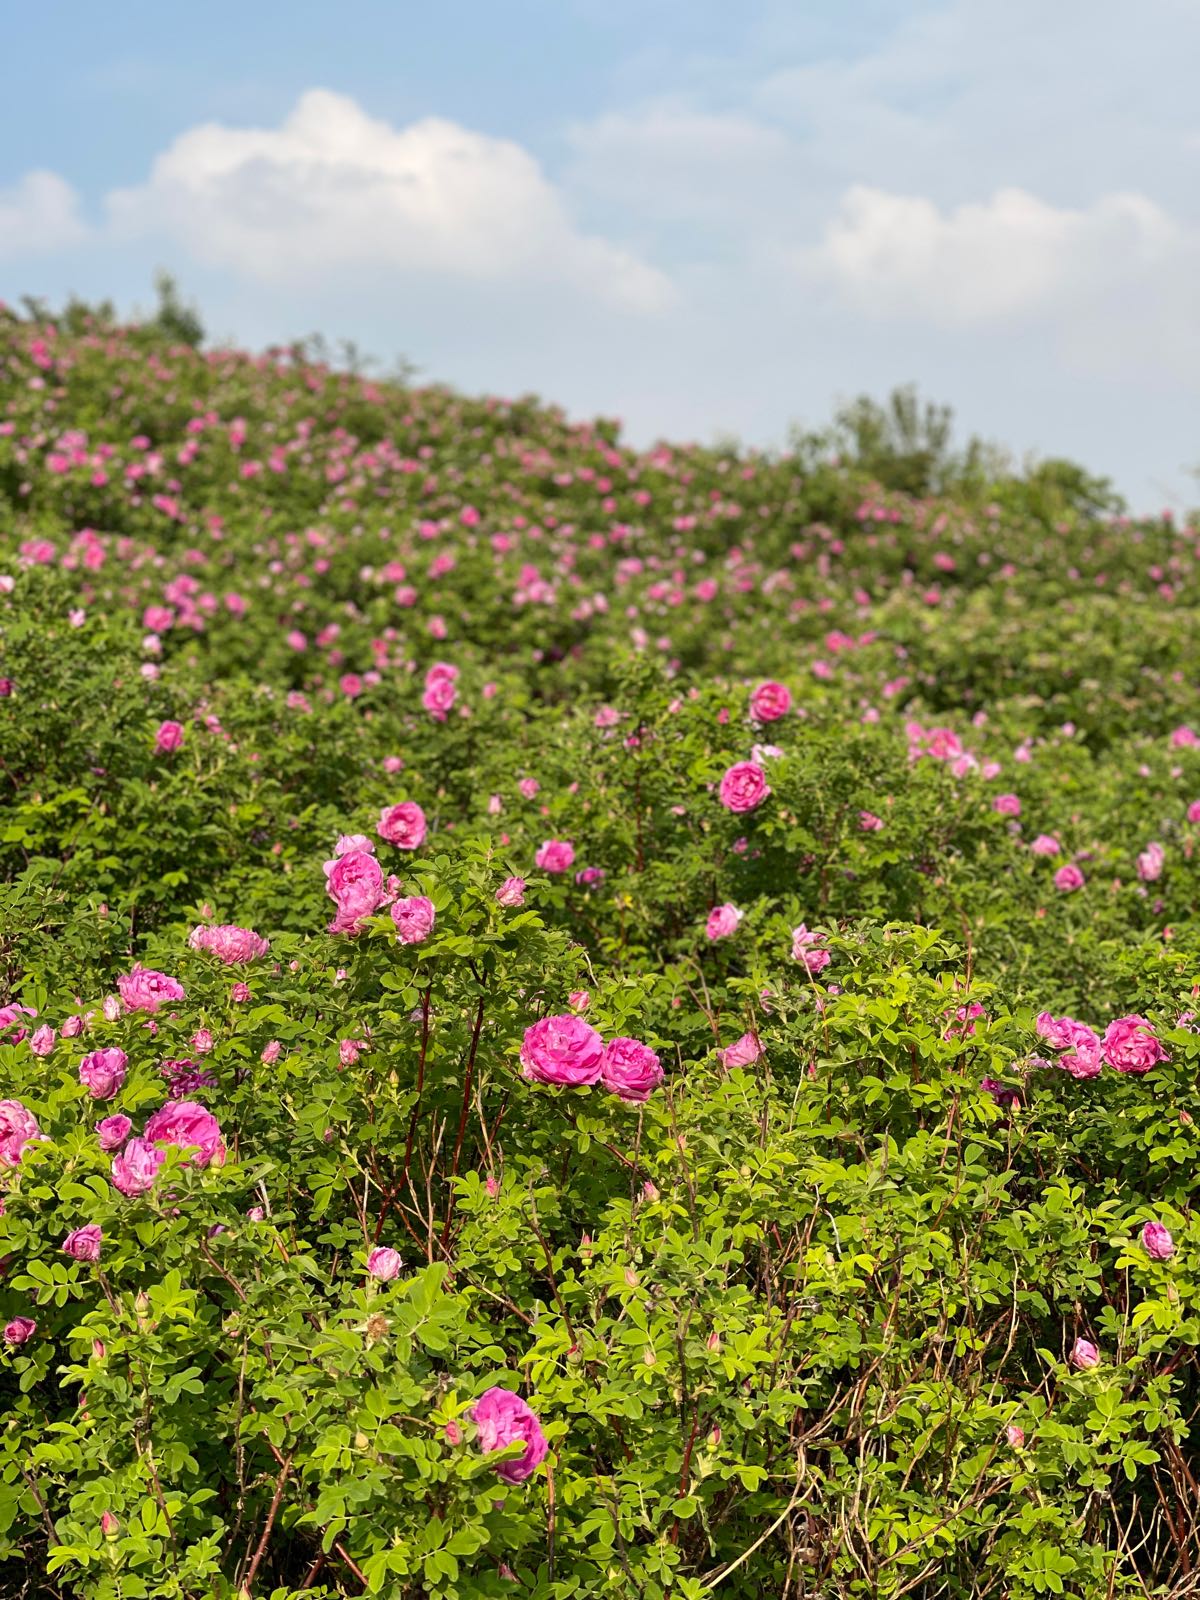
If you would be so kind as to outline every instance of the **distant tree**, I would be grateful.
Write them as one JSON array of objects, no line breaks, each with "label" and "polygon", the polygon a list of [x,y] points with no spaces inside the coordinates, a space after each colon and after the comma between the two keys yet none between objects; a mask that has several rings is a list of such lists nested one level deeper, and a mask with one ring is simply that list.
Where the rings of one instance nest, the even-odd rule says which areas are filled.
[{"label": "distant tree", "polygon": [[183,303],[174,277],[166,270],[159,270],[155,277],[155,287],[158,298],[158,304],[155,316],[142,325],[159,332],[172,342],[196,348],[203,342],[205,335],[203,323],[195,307]]}]

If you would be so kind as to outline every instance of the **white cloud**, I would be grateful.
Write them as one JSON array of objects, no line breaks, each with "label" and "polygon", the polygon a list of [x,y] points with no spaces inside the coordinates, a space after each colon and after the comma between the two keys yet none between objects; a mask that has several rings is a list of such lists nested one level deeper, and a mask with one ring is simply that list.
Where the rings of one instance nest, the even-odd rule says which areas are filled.
[{"label": "white cloud", "polygon": [[1000,189],[989,199],[942,211],[930,199],[857,185],[847,191],[819,246],[801,253],[801,265],[817,276],[829,280],[855,308],[880,316],[910,316],[941,325],[968,325],[1040,314],[1082,296],[1090,298],[1135,276],[1147,287],[1157,273],[1181,263],[1190,243],[1184,230],[1151,201],[1137,194],[1109,194],[1085,209],[1057,208],[1019,188]]},{"label": "white cloud", "polygon": [[624,309],[650,313],[668,304],[672,291],[667,277],[626,249],[578,229],[536,160],[520,144],[475,133],[451,121],[429,117],[399,129],[368,115],[349,98],[316,88],[305,93],[280,128],[262,129],[200,125],[182,134],[155,160],[146,184],[109,195],[111,223],[118,236],[166,231],[202,261],[275,284],[312,285],[358,267],[451,276],[479,282],[561,284]]},{"label": "white cloud", "polygon": [[13,186],[0,190],[0,259],[25,254],[53,252],[80,242],[87,234],[87,228],[79,214],[78,196],[71,186],[55,173],[37,169],[28,173]]}]

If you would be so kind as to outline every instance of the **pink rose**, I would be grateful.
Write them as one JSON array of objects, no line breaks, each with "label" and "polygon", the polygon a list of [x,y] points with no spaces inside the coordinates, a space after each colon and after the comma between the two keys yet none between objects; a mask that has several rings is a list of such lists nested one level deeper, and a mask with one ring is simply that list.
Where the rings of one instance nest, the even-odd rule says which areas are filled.
[{"label": "pink rose", "polygon": [[496,1473],[504,1481],[515,1485],[525,1481],[547,1455],[548,1445],[537,1416],[521,1398],[510,1391],[499,1387],[492,1387],[483,1394],[468,1413],[478,1431],[478,1443],[485,1454],[519,1443],[526,1445],[524,1451],[517,1457],[496,1464]]},{"label": "pink rose", "polygon": [[808,930],[802,922],[792,933],[792,959],[803,963],[810,974],[815,975],[820,973],[829,963],[831,959],[830,953],[820,943],[822,936],[817,932]]},{"label": "pink rose", "polygon": [[1165,861],[1165,851],[1163,845],[1153,841],[1137,857],[1136,868],[1139,879],[1145,882],[1156,882],[1161,876]]},{"label": "pink rose", "polygon": [[131,1120],[123,1114],[117,1114],[101,1120],[96,1126],[97,1139],[101,1150],[110,1153],[120,1148],[129,1136],[132,1125]]},{"label": "pink rose", "polygon": [[568,995],[568,1004],[573,1013],[582,1014],[589,1009],[591,997],[589,991],[583,990],[573,990]]},{"label": "pink rose", "polygon": [[24,1149],[29,1144],[42,1138],[39,1126],[35,1118],[22,1103],[16,1100],[0,1100],[0,1164],[15,1167],[20,1163]]},{"label": "pink rose", "polygon": [[1156,1037],[1150,1023],[1143,1017],[1131,1015],[1110,1022],[1103,1039],[1103,1056],[1117,1071],[1130,1074],[1140,1074],[1150,1071],[1157,1063],[1171,1059]]},{"label": "pink rose", "polygon": [[37,1324],[35,1320],[22,1316],[18,1316],[9,1321],[3,1331],[4,1341],[11,1346],[19,1346],[29,1341],[36,1332]]},{"label": "pink rose", "polygon": [[658,1055],[644,1043],[628,1037],[616,1037],[605,1047],[601,1071],[601,1081],[609,1090],[629,1103],[644,1103],[662,1082],[664,1076]]},{"label": "pink rose", "polygon": [[334,853],[335,857],[340,857],[352,851],[363,851],[374,854],[375,848],[374,842],[366,835],[357,834],[343,834],[338,836],[335,846]]},{"label": "pink rose", "polygon": [[1010,1447],[1015,1449],[1020,1448],[1024,1445],[1026,1436],[1024,1431],[1019,1425],[1009,1424],[1006,1428],[1006,1440]]},{"label": "pink rose", "polygon": [[129,974],[118,977],[117,984],[121,999],[127,1012],[143,1011],[151,1013],[157,1012],[164,1003],[185,999],[185,991],[175,978],[160,972],[142,967],[140,963],[135,965]]},{"label": "pink rose", "polygon": [[1147,1253],[1152,1259],[1163,1261],[1170,1259],[1175,1254],[1175,1244],[1170,1231],[1160,1222],[1152,1220],[1146,1222],[1141,1231],[1141,1241]]},{"label": "pink rose", "polygon": [[136,1137],[131,1139],[123,1151],[114,1158],[111,1170],[112,1183],[125,1197],[133,1197],[144,1193],[153,1187],[160,1167],[166,1158],[164,1153],[144,1138]]},{"label": "pink rose", "polygon": [[425,815],[421,807],[413,802],[402,802],[391,807],[385,807],[381,812],[377,832],[382,839],[402,849],[411,850],[418,849],[426,837],[427,827]]},{"label": "pink rose", "polygon": [[883,820],[871,812],[864,810],[859,811],[859,826],[862,831],[881,831],[884,826]]},{"label": "pink rose", "polygon": [[367,1271],[372,1277],[381,1282],[389,1282],[397,1277],[402,1267],[402,1259],[397,1251],[388,1247],[375,1247],[370,1251],[367,1261]]},{"label": "pink rose", "polygon": [[1194,823],[1200,822],[1200,799],[1189,804],[1186,815],[1189,822]]},{"label": "pink rose", "polygon": [[1080,869],[1073,863],[1067,863],[1054,874],[1054,886],[1062,892],[1072,892],[1084,886],[1085,881],[1084,876]]},{"label": "pink rose", "polygon": [[428,938],[433,929],[435,921],[435,912],[432,902],[424,896],[414,896],[400,899],[391,906],[390,914],[397,931],[398,941],[403,944],[417,944]]},{"label": "pink rose", "polygon": [[541,869],[550,873],[562,873],[569,870],[575,860],[575,851],[572,842],[550,839],[543,842],[535,856],[535,864]]},{"label": "pink rose", "polygon": [[720,803],[734,814],[743,813],[757,808],[771,792],[767,784],[764,769],[753,762],[739,762],[730,767],[721,778],[718,792]]},{"label": "pink rose", "polygon": [[126,1079],[127,1056],[121,1049],[113,1047],[91,1052],[80,1061],[78,1071],[80,1081],[88,1090],[91,1097],[96,1100],[108,1100],[118,1093]]},{"label": "pink rose", "polygon": [[548,1084],[575,1086],[591,1085],[600,1078],[604,1061],[604,1044],[598,1032],[580,1018],[570,1013],[542,1018],[526,1030],[520,1051],[523,1075],[529,1080]]},{"label": "pink rose", "polygon": [[1021,815],[1021,804],[1019,798],[1014,794],[1004,794],[993,798],[993,809],[998,815],[1017,817]]},{"label": "pink rose", "polygon": [[206,951],[214,955],[226,965],[243,964],[266,955],[269,949],[268,941],[251,930],[232,925],[220,925],[212,927],[198,927],[193,930],[188,941],[190,948]]},{"label": "pink rose", "polygon": [[1094,1368],[1099,1364],[1100,1356],[1097,1347],[1089,1340],[1079,1337],[1075,1341],[1069,1356],[1071,1364],[1083,1370],[1089,1370]]},{"label": "pink rose", "polygon": [[732,936],[736,932],[744,913],[731,903],[725,903],[712,909],[708,915],[705,931],[708,940],[715,941]]},{"label": "pink rose", "polygon": [[499,904],[507,908],[517,907],[523,905],[525,896],[526,883],[523,878],[512,876],[506,878],[496,892],[495,897]]},{"label": "pink rose", "polygon": [[181,724],[175,721],[162,721],[157,730],[155,740],[155,754],[167,754],[172,753],[182,746],[184,736],[184,730]]},{"label": "pink rose", "polygon": [[422,697],[422,706],[436,721],[443,722],[447,720],[447,714],[457,699],[457,689],[453,681],[447,677],[438,677],[431,680],[427,680]]},{"label": "pink rose", "polygon": [[374,856],[364,851],[352,851],[325,864],[327,891],[337,904],[337,915],[328,930],[333,933],[357,933],[363,920],[377,909],[385,897],[382,869]]},{"label": "pink rose", "polygon": [[190,1164],[203,1168],[213,1163],[222,1164],[225,1156],[225,1149],[216,1117],[198,1102],[184,1100],[167,1103],[148,1119],[144,1132],[144,1141],[153,1144],[169,1144],[193,1152],[189,1158]]},{"label": "pink rose", "polygon": [[751,1065],[762,1057],[764,1052],[756,1033],[747,1032],[729,1046],[717,1052],[718,1059],[726,1071]]},{"label": "pink rose", "polygon": [[74,1259],[82,1261],[94,1262],[100,1260],[103,1238],[103,1233],[100,1225],[90,1224],[74,1231],[67,1235],[62,1244],[62,1250]]},{"label": "pink rose", "polygon": [[757,722],[764,723],[778,720],[784,717],[791,708],[792,698],[789,690],[783,685],[774,681],[766,681],[757,686],[751,695],[750,706],[750,715]]},{"label": "pink rose", "polygon": [[56,1040],[56,1033],[53,1027],[44,1025],[35,1030],[30,1040],[30,1049],[36,1056],[45,1057],[52,1053]]},{"label": "pink rose", "polygon": [[1031,853],[1041,856],[1053,856],[1060,853],[1061,847],[1057,837],[1045,834],[1039,834],[1032,842],[1030,846]]}]

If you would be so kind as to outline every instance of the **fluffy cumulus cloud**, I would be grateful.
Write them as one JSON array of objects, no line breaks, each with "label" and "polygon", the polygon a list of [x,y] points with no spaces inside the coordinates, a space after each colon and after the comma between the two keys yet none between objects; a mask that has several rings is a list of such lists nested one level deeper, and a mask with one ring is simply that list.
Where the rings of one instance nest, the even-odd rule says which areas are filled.
[{"label": "fluffy cumulus cloud", "polygon": [[1085,209],[1059,208],[1020,188],[1001,189],[988,199],[943,210],[927,198],[858,185],[848,189],[819,246],[803,253],[802,262],[812,273],[828,278],[856,308],[881,316],[914,316],[947,326],[993,321],[1052,310],[1068,297],[1091,293],[1135,275],[1154,274],[1181,258],[1189,245],[1182,229],[1153,202],[1138,194],[1106,195]]},{"label": "fluffy cumulus cloud", "polygon": [[482,135],[445,119],[429,117],[400,128],[368,115],[347,96],[315,88],[305,93],[280,128],[264,129],[200,125],[182,134],[155,161],[145,184],[109,195],[111,226],[119,236],[167,231],[204,263],[233,269],[269,283],[308,284],[359,267],[451,276],[463,280],[559,283],[634,312],[654,312],[670,302],[669,279],[632,252],[575,226],[562,198],[531,154],[514,142]]},{"label": "fluffy cumulus cloud", "polygon": [[0,259],[57,251],[79,243],[88,232],[80,213],[78,196],[69,184],[53,172],[37,170],[28,173],[12,186],[0,189]]}]

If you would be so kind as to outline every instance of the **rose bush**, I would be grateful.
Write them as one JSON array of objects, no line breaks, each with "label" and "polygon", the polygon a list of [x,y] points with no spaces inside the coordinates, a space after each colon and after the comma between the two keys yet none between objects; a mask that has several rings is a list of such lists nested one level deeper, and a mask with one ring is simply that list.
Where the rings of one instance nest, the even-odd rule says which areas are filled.
[{"label": "rose bush", "polygon": [[1185,1594],[1199,1566],[1200,1295],[1194,1198],[1200,1131],[1199,739],[1192,615],[1200,589],[1194,524],[1105,515],[1030,478],[998,477],[962,503],[899,493],[823,456],[623,446],[609,424],[571,425],[551,409],[378,384],[278,351],[259,357],[167,347],[143,330],[0,315],[0,726],[5,809],[0,835],[0,1325],[0,1589],[42,1597],[615,1596],[631,1599]]}]

